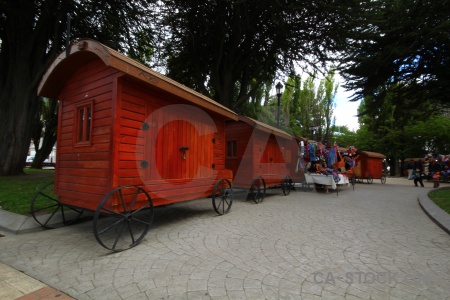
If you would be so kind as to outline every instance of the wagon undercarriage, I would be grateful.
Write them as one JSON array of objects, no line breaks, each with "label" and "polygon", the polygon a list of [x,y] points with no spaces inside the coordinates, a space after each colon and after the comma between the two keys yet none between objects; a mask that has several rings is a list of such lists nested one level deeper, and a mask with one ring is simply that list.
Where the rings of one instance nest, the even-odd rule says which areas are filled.
[{"label": "wagon undercarriage", "polygon": [[[95,238],[100,245],[109,250],[117,252],[129,249],[137,245],[143,240],[150,228],[154,217],[154,209],[153,202],[149,194],[144,187],[138,186],[122,186],[113,190],[102,199],[95,211],[88,211],[82,208],[70,206],[59,202],[58,197],[53,194],[53,187],[54,183],[50,182],[38,190],[32,199],[31,208],[31,213],[36,222],[46,229],[52,229],[73,224],[80,220],[84,212],[90,212],[93,216],[93,231]],[[219,179],[215,184],[211,195],[212,203],[214,210],[220,215],[228,213],[231,207],[233,200],[233,190],[230,181],[226,179]],[[110,204],[115,201],[118,205],[113,209]]]}]

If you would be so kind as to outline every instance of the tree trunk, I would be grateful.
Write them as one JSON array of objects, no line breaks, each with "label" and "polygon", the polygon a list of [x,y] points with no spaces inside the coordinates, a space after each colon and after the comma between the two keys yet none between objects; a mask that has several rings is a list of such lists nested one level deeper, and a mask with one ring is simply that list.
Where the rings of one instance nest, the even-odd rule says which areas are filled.
[{"label": "tree trunk", "polygon": [[44,137],[42,144],[40,148],[36,150],[36,154],[34,159],[31,165],[32,168],[41,169],[42,169],[45,159],[47,159],[50,154],[51,153],[56,141],[56,134],[55,136],[46,138]]},{"label": "tree trunk", "polygon": [[32,86],[25,78],[20,78],[20,72],[13,72],[14,74],[8,74],[17,82],[22,83],[23,89],[17,88],[2,89],[0,92],[0,120],[5,120],[0,123],[0,176],[11,175],[17,175],[23,173],[23,169],[26,159],[30,143],[32,122],[29,122],[34,116],[37,106],[37,102],[29,99],[36,99],[35,95],[36,87]]},{"label": "tree trunk", "polygon": [[58,118],[58,101],[53,99],[49,99],[38,99],[39,103],[39,111],[33,123],[36,130],[33,134],[33,141],[36,150],[36,154],[33,161],[31,165],[31,168],[42,169],[44,161],[49,155],[51,153],[56,141],[56,137]]},{"label": "tree trunk", "polygon": [[[39,19],[35,14],[37,10],[33,2],[23,1],[4,1],[2,8],[6,17],[3,23],[0,52],[0,176],[22,174],[30,144],[33,122],[38,106],[36,93],[39,82],[45,70],[56,50],[51,47],[59,45],[53,41],[53,45],[49,45],[49,35],[57,33],[58,23],[54,26],[50,22],[54,22],[59,11],[54,11],[42,9]],[[49,5],[54,5],[57,1],[45,1],[42,6]]]}]

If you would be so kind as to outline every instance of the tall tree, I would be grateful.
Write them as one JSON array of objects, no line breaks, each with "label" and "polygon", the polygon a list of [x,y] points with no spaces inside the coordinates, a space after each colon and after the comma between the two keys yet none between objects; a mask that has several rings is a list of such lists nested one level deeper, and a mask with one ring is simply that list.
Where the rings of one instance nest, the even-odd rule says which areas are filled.
[{"label": "tall tree", "polygon": [[57,115],[58,107],[58,101],[54,99],[42,98],[39,101],[39,106],[33,123],[33,127],[31,139],[35,150],[36,151],[31,167],[36,168],[42,168],[44,160],[47,158],[52,151],[56,141],[58,114]]},{"label": "tall tree", "polygon": [[361,103],[358,109],[360,128],[357,133],[358,139],[355,146],[361,149],[382,153],[386,155],[389,163],[392,166],[391,171],[392,174],[398,173],[396,161],[403,159],[411,154],[411,149],[420,149],[424,146],[418,143],[416,139],[409,138],[405,133],[407,127],[434,116],[436,112],[431,104],[431,101],[425,101],[411,108],[412,99],[408,101],[407,95],[401,93],[403,89],[397,89],[395,86],[390,88],[383,100],[379,109],[367,109],[367,105],[372,105],[374,100],[367,96]]},{"label": "tall tree", "polygon": [[[291,75],[284,84],[284,90],[281,97],[280,125],[281,129],[294,134],[317,139],[323,141],[332,142],[333,115],[335,104],[334,100],[338,86],[335,82],[333,72],[329,72],[325,78],[318,80],[315,75],[309,76],[302,82],[301,76],[296,74]],[[273,94],[263,108],[264,114],[260,119],[268,124],[275,125],[277,112],[277,97]],[[311,127],[315,127],[314,138],[311,134]]]},{"label": "tall tree", "polygon": [[405,134],[409,141],[413,141],[406,148],[409,157],[420,157],[426,153],[441,154],[450,154],[450,118],[440,115],[436,115],[426,121],[420,121],[410,125],[405,128]]},{"label": "tall tree", "polygon": [[406,97],[394,99],[399,102],[405,101],[402,106],[408,105],[413,109],[417,103],[430,100],[445,105],[450,105],[450,39],[450,0],[435,1],[431,0],[376,0],[368,3],[361,17],[361,26],[356,28],[354,33],[349,40],[351,44],[341,73],[347,81],[345,86],[350,90],[356,91],[354,100],[371,96],[373,104],[368,109],[379,109],[391,87],[401,88]]},{"label": "tall tree", "polygon": [[[46,0],[38,1],[16,0],[0,0],[0,121],[0,176],[18,174],[22,173],[32,134],[32,121],[37,112],[39,102],[36,96],[38,84],[47,67],[56,54],[63,49],[66,37],[67,14],[72,19],[72,38],[85,37],[93,38],[121,50],[131,43],[141,45],[139,39],[132,33],[144,31],[147,27],[145,23],[146,12],[144,8],[148,7],[150,0],[106,0],[102,1],[80,0]],[[132,49],[139,47],[128,47]]]},{"label": "tall tree", "polygon": [[[351,146],[355,146],[357,141],[356,132],[351,131],[347,126],[338,126],[334,125],[332,128],[333,132],[333,138],[332,136],[333,143],[335,143],[339,146],[345,148],[347,148]],[[364,149],[368,149],[366,148],[361,148]]]},{"label": "tall tree", "polygon": [[331,142],[332,137],[333,115],[335,104],[334,100],[335,100],[336,91],[338,86],[335,84],[333,72],[329,72],[326,77],[318,81],[318,85],[316,86],[317,80],[316,75],[308,76],[303,82],[301,88],[298,92],[294,92],[293,96],[299,98],[294,102],[298,105],[295,111],[295,116],[292,117],[299,121],[298,122],[301,134],[308,137],[325,142]]},{"label": "tall tree", "polygon": [[296,62],[301,62],[301,67],[322,68],[328,60],[334,60],[336,52],[347,50],[347,34],[355,27],[353,21],[365,1],[343,0],[314,0],[310,1],[292,0],[275,1],[261,0],[243,0],[239,1],[223,0],[203,1],[161,0],[158,8],[154,10],[160,23],[160,33],[164,36],[161,42],[167,62],[168,75],[178,81],[212,98],[226,106],[237,110],[254,95],[263,83],[272,81],[277,70],[290,74]]},{"label": "tall tree", "polygon": [[338,87],[338,84],[335,83],[334,72],[330,71],[324,79],[320,81],[319,89],[321,97],[320,102],[321,109],[323,113],[323,118],[324,141],[329,143],[331,142],[332,134],[331,129],[335,122],[335,118],[333,118],[334,109],[336,105],[335,100],[336,95]]}]

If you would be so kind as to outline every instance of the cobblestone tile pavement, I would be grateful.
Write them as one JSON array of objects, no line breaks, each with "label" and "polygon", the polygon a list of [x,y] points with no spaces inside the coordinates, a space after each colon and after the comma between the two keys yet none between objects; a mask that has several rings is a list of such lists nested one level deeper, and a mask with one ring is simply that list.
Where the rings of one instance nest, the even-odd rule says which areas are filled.
[{"label": "cobblestone tile pavement", "polygon": [[410,180],[389,178],[384,186],[376,179],[373,184],[357,184],[354,191],[347,187],[336,193],[293,191],[290,196],[283,196],[280,189],[268,190],[269,194],[263,203],[256,204],[236,198],[229,214],[222,216],[216,215],[209,200],[196,200],[156,209],[154,225],[140,245],[124,252],[111,253],[97,244],[93,235],[90,222],[30,234],[14,235],[8,234],[0,239],[0,261],[76,299],[359,299],[450,299],[450,236],[428,218],[417,203],[418,194],[432,188],[429,182],[425,188],[415,188]]}]

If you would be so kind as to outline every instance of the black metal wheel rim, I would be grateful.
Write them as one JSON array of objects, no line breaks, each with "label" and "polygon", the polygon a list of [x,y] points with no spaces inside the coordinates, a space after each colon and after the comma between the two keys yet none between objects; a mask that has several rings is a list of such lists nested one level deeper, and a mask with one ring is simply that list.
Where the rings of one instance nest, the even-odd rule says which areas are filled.
[{"label": "black metal wheel rim", "polygon": [[282,185],[283,194],[285,195],[289,195],[291,191],[293,184],[292,179],[287,175],[286,175],[283,180]]},{"label": "black metal wheel rim", "polygon": [[256,204],[263,202],[265,196],[266,190],[266,185],[264,180],[261,176],[256,178],[255,178],[252,183],[251,190],[250,188],[251,197]]},{"label": "black metal wheel rim", "polygon": [[354,192],[354,190],[356,182],[356,176],[353,174],[350,179],[350,181]]},{"label": "black metal wheel rim", "polygon": [[213,188],[212,195],[212,201],[214,210],[220,215],[228,213],[231,207],[233,200],[233,190],[230,181],[226,179],[219,179],[215,184]]},{"label": "black metal wheel rim", "polygon": [[79,220],[84,211],[81,209],[64,205],[60,203],[58,197],[53,194],[54,186],[54,182],[52,181],[41,187],[34,195],[31,202],[30,212],[36,222],[45,228],[50,229],[66,226],[74,223]]},{"label": "black metal wheel rim", "polygon": [[[115,252],[123,251],[136,246],[141,242],[147,233],[153,220],[154,212],[153,204],[149,195],[142,187],[136,186],[122,186],[113,190],[102,199],[95,212],[93,226],[94,235],[99,244],[105,248]],[[110,208],[113,200],[118,201],[118,209],[114,210]]]}]

